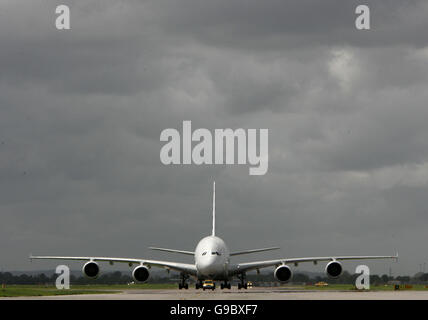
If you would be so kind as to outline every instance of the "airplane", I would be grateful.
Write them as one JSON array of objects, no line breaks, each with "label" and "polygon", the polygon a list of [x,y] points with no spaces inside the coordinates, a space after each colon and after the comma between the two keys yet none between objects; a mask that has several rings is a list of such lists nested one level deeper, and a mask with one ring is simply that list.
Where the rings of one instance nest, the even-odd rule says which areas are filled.
[{"label": "airplane", "polygon": [[273,247],[230,252],[224,241],[216,235],[215,181],[213,187],[212,222],[212,234],[200,240],[194,251],[188,251],[154,247],[149,248],[153,250],[194,256],[194,264],[133,258],[122,258],[89,256],[85,257],[59,256],[36,256],[30,255],[30,259],[46,259],[69,260],[87,261],[82,268],[83,275],[94,280],[100,275],[100,267],[98,262],[109,262],[112,266],[114,262],[126,263],[130,266],[137,265],[132,272],[133,279],[138,283],[146,282],[150,276],[150,267],[160,267],[168,271],[172,270],[180,273],[179,289],[188,289],[188,278],[193,277],[196,281],[195,289],[200,289],[203,285],[203,281],[208,280],[221,281],[221,289],[231,289],[231,280],[235,277],[239,278],[238,289],[247,289],[246,274],[247,272],[269,267],[275,267],[274,276],[280,283],[285,283],[291,280],[293,275],[289,263],[297,267],[300,263],[311,262],[315,265],[319,262],[328,262],[325,267],[325,272],[329,278],[337,278],[342,274],[343,268],[340,261],[351,260],[376,259],[398,259],[398,253],[394,256],[335,256],[292,258],[285,258],[270,260],[241,263],[231,263],[230,258],[234,256],[279,249],[278,247]]}]

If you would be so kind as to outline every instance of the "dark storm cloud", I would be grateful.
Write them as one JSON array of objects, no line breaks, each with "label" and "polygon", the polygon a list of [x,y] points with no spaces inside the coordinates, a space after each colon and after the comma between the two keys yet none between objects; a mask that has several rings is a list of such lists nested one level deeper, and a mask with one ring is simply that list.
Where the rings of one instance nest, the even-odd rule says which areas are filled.
[{"label": "dark storm cloud", "polygon": [[[397,272],[412,273],[425,256],[416,256],[413,252],[424,252],[426,214],[423,201],[428,182],[428,132],[425,124],[427,117],[427,4],[423,1],[370,1],[372,31],[357,31],[354,26],[356,1],[223,1],[205,2],[186,0],[182,1],[65,1],[71,8],[71,31],[57,31],[54,27],[54,11],[57,1],[44,1],[39,4],[16,1],[1,1],[0,33],[0,193],[2,268],[25,269],[53,264],[26,265],[25,259],[28,253],[84,255],[144,256],[166,259],[164,255],[149,252],[145,247],[155,245],[192,250],[198,239],[210,232],[211,182],[217,180],[218,233],[235,249],[275,245],[283,247],[279,255],[291,256],[341,254],[389,254],[398,249],[403,261],[392,265]],[[248,176],[248,168],[240,166],[163,166],[159,160],[159,134],[165,127],[181,130],[182,120],[192,120],[192,128],[269,128],[269,172],[263,177]],[[386,272],[390,264],[373,263],[374,272]],[[254,258],[277,256],[271,253]]]},{"label": "dark storm cloud", "polygon": [[166,2],[159,1],[154,4],[162,18],[161,24],[168,32],[179,33],[192,37],[205,44],[233,48],[242,48],[246,50],[293,49],[300,46],[339,45],[378,46],[402,44],[423,47],[428,42],[419,34],[427,28],[426,15],[427,5],[421,1],[367,1],[363,3],[370,6],[373,30],[368,34],[358,32],[355,28],[355,8],[362,3],[358,1],[347,1],[333,0],[327,1],[299,0],[287,1],[273,0],[260,2],[256,0],[238,1],[215,1],[208,4],[193,0],[186,0],[177,2]]},{"label": "dark storm cloud", "polygon": [[[163,52],[161,43],[158,43],[154,53],[151,49],[156,42],[151,35],[151,28],[139,20],[138,11],[134,13],[134,7],[139,8],[138,4],[132,2],[122,3],[94,1],[94,7],[87,4],[70,2],[73,32],[59,31],[55,29],[55,17],[54,10],[57,4],[55,1],[47,1],[42,7],[17,2],[9,5],[11,9],[10,15],[20,16],[21,20],[12,21],[2,20],[2,30],[8,30],[0,35],[3,46],[0,55],[0,64],[2,71],[0,81],[12,84],[34,82],[41,86],[45,84],[54,92],[60,91],[84,94],[94,93],[115,95],[136,93],[142,90],[152,90],[158,87],[163,78],[168,73],[162,71],[162,58],[158,55]],[[31,11],[21,10],[26,5]],[[153,59],[154,54],[159,60]]]}]

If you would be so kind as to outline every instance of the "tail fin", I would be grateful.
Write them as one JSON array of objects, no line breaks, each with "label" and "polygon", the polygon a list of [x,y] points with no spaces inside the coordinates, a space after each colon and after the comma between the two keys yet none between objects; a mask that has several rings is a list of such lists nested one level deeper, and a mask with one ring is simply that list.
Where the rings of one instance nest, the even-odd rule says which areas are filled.
[{"label": "tail fin", "polygon": [[212,216],[212,236],[215,236],[215,180],[213,183],[213,199]]}]

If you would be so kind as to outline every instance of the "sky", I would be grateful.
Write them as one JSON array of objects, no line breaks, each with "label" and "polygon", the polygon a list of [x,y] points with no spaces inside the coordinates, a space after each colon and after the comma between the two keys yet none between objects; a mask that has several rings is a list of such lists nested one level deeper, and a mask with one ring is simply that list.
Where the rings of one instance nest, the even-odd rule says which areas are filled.
[{"label": "sky", "polygon": [[[238,257],[234,261],[333,255],[393,255],[398,250],[400,261],[365,262],[373,273],[415,274],[428,259],[426,250],[428,215],[426,200],[428,195],[428,37],[428,2],[413,1],[271,0],[202,1],[194,0],[112,1],[0,0],[0,270],[54,269],[58,262],[28,262],[28,254],[130,257],[191,262],[191,257],[150,251],[149,245],[193,251],[200,238],[211,233],[212,181],[217,185],[217,235],[224,239],[232,251],[279,245],[281,250]],[[248,175],[248,165],[164,165],[160,160],[160,133],[168,127],[180,130],[184,120],[191,120],[193,129],[252,128],[269,130],[269,169],[265,175]],[[55,9],[58,4],[67,4],[71,11],[71,30],[57,30]],[[355,9],[361,3],[370,7],[371,30],[357,30]],[[294,270],[323,271],[324,265],[302,265]],[[351,273],[360,262],[348,262],[343,265]],[[81,264],[69,263],[72,268]]]}]

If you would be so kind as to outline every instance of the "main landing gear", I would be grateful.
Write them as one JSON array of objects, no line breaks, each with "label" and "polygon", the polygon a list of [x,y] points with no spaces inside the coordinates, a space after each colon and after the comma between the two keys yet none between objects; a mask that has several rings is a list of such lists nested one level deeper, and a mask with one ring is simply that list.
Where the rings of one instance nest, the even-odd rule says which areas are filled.
[{"label": "main landing gear", "polygon": [[188,289],[188,283],[186,282],[189,277],[189,276],[185,274],[181,274],[181,281],[179,283],[179,287],[180,291],[182,289]]},{"label": "main landing gear", "polygon": [[221,283],[221,289],[231,289],[231,283],[229,283],[226,281],[223,283]]},{"label": "main landing gear", "polygon": [[183,289],[188,289],[188,285],[189,284],[185,283],[184,284],[180,282],[179,284],[179,288],[180,290]]},{"label": "main landing gear", "polygon": [[246,283],[244,284],[238,283],[238,287],[239,291],[241,289],[247,289],[247,284]]},{"label": "main landing gear", "polygon": [[245,274],[242,274],[238,275],[238,277],[240,281],[240,283],[238,283],[238,290],[243,289],[247,289],[247,283],[245,281]]}]

